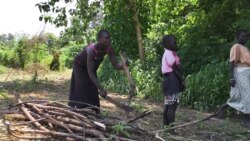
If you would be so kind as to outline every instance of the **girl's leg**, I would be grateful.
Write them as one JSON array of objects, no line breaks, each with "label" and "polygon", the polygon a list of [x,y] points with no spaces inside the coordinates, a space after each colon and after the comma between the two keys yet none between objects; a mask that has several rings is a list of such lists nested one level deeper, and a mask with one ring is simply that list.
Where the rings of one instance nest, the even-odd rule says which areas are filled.
[{"label": "girl's leg", "polygon": [[163,115],[163,126],[169,125],[168,116],[168,105],[165,105]]},{"label": "girl's leg", "polygon": [[163,122],[164,126],[169,125],[174,122],[175,122],[175,114],[177,107],[177,101],[173,98],[170,96],[166,96],[165,98],[164,96],[165,100],[164,104],[165,104],[163,115]]},{"label": "girl's leg", "polygon": [[169,123],[170,124],[175,122],[175,115],[177,107],[177,102],[175,102],[171,105],[168,105],[168,110],[167,115]]},{"label": "girl's leg", "polygon": [[[175,118],[176,111],[177,107],[177,102],[175,101],[172,105],[168,105],[167,117],[168,121],[168,126],[169,124],[171,128],[172,127],[174,126]],[[170,130],[170,132],[169,130],[170,134],[176,135],[177,133],[176,134],[175,130]]]}]

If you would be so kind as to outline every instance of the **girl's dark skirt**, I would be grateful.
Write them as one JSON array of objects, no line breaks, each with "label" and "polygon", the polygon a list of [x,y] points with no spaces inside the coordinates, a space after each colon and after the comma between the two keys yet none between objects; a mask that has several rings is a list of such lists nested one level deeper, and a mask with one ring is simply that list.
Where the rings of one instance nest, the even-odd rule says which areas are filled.
[{"label": "girl's dark skirt", "polygon": [[175,103],[173,102],[177,102],[179,101],[178,96],[178,95],[181,91],[181,83],[177,76],[172,72],[169,73],[165,74],[164,74],[163,78],[163,82],[162,86],[164,97],[164,103],[169,105],[170,104]]},{"label": "girl's dark skirt", "polygon": [[[93,84],[88,74],[87,67],[84,66],[79,64],[76,60],[75,62],[74,60],[73,69],[71,80],[70,91],[69,100],[72,101],[77,101],[93,105],[94,106],[100,107],[100,103],[99,98],[98,91],[97,87]],[[71,102],[69,102],[69,106],[74,107],[81,108],[85,108],[89,106],[83,104]]]},{"label": "girl's dark skirt", "polygon": [[163,80],[163,90],[164,96],[166,96],[176,94],[180,92],[181,92],[181,87],[180,89],[181,84],[179,80],[176,75],[172,72],[169,73],[165,74],[164,73]]}]

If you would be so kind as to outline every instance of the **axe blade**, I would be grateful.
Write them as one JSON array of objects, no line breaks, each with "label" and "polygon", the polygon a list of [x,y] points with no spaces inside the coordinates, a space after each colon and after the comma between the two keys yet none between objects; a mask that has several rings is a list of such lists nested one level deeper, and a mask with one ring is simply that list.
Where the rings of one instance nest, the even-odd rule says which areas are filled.
[{"label": "axe blade", "polygon": [[130,112],[134,111],[134,108],[131,107],[122,103],[121,103],[114,99],[109,96],[107,96],[106,99],[107,100],[115,105],[120,108],[126,111],[126,112]]}]

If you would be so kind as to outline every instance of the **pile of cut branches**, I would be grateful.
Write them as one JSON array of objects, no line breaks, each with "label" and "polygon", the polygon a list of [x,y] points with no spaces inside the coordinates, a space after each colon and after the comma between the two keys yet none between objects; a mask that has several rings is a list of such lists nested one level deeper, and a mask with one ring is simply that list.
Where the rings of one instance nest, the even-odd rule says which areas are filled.
[{"label": "pile of cut branches", "polygon": [[154,140],[154,135],[148,132],[135,124],[134,123],[135,121],[148,115],[151,112],[147,111],[142,113],[138,116],[132,119],[128,120],[124,120],[119,117],[111,116],[105,116],[100,114],[96,114],[92,112],[93,108],[99,108],[89,105],[89,108],[79,109],[70,107],[61,101],[36,100],[24,101],[21,100],[18,94],[16,94],[17,103],[10,106],[0,111],[0,114],[4,115],[4,123],[7,129],[8,133],[17,138],[28,139],[35,140],[33,139],[49,140],[53,139],[64,140],[80,140],[84,141],[105,140],[133,141],[136,140]]}]

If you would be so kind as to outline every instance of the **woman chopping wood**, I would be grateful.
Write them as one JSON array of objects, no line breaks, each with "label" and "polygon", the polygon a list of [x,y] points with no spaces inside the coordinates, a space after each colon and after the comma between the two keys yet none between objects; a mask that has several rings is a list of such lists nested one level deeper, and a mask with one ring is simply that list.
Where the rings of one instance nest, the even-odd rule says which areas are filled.
[{"label": "woman chopping wood", "polygon": [[[101,30],[98,32],[97,39],[97,43],[92,43],[88,45],[79,53],[75,56],[73,64],[73,70],[71,80],[69,100],[69,106],[79,108],[85,108],[89,106],[79,103],[73,101],[77,101],[93,105],[94,106],[100,107],[100,104],[98,92],[104,99],[107,95],[107,91],[100,85],[100,83],[97,78],[97,70],[102,62],[107,53],[109,57],[112,64],[115,69],[120,70],[122,69],[122,64],[118,64],[115,55],[113,48],[111,46],[111,40],[110,33],[106,30]],[[100,109],[94,109],[96,113],[100,113]]]}]

